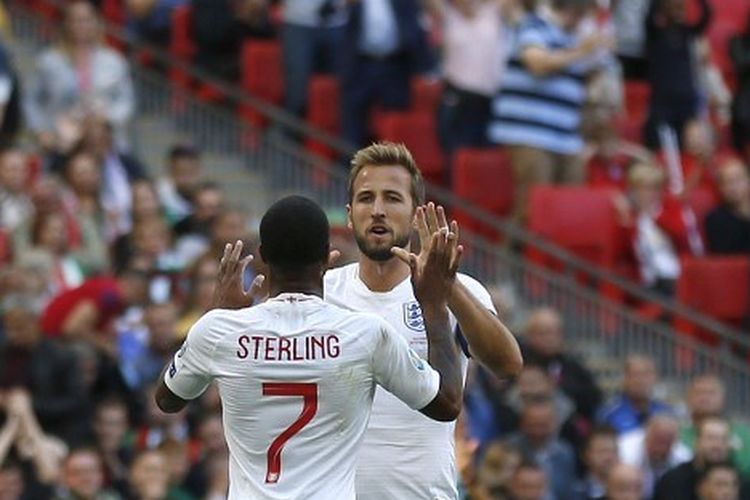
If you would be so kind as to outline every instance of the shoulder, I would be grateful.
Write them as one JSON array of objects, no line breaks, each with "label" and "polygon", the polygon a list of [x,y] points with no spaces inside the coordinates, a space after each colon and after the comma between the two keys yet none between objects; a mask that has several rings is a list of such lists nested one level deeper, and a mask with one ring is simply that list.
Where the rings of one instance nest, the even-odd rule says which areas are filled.
[{"label": "shoulder", "polygon": [[100,47],[96,53],[98,58],[101,60],[114,65],[125,67],[127,66],[127,62],[119,53],[114,50],[107,47]]},{"label": "shoulder", "polygon": [[54,47],[48,47],[42,51],[39,55],[36,60],[37,66],[44,68],[50,68],[48,67],[58,66],[63,63],[65,63],[65,56],[58,48]]},{"label": "shoulder", "polygon": [[353,263],[347,265],[330,269],[325,273],[324,280],[326,286],[335,286],[346,282],[350,276],[354,274],[358,268],[358,263]]}]

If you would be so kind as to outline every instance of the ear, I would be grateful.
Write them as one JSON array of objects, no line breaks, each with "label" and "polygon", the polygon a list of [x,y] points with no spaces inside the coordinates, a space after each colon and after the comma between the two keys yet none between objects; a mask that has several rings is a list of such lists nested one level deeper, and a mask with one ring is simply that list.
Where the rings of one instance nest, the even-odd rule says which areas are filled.
[{"label": "ear", "polygon": [[347,220],[347,228],[352,229],[353,229],[352,216],[352,211],[351,204],[346,204]]}]

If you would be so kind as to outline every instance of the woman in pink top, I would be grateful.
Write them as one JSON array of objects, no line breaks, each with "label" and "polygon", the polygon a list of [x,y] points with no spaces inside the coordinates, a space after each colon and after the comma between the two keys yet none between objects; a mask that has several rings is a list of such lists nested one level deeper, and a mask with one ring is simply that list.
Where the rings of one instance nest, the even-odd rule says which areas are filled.
[{"label": "woman in pink top", "polygon": [[430,11],[440,24],[442,33],[442,60],[443,90],[438,111],[438,125],[441,144],[449,155],[459,148],[484,145],[486,124],[489,117],[491,99],[499,87],[505,63],[505,31],[502,18],[507,17],[509,9],[514,7],[515,0],[429,0],[428,5]]}]

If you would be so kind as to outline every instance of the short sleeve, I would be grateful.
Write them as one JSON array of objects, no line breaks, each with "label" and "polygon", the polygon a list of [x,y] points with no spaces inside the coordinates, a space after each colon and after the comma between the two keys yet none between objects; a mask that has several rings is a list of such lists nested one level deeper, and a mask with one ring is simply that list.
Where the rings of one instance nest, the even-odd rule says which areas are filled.
[{"label": "short sleeve", "polygon": [[393,328],[383,320],[378,320],[376,324],[380,330],[379,341],[373,356],[374,375],[377,383],[413,409],[418,410],[428,405],[438,394],[440,383],[440,375],[425,360],[421,358]]},{"label": "short sleeve", "polygon": [[495,313],[497,312],[489,292],[479,281],[465,274],[459,274],[458,277],[459,280],[477,300],[489,310]]},{"label": "short sleeve", "polygon": [[535,46],[533,47],[548,48],[548,42],[542,29],[534,24],[528,24],[521,28],[518,35],[517,46],[520,52],[529,47]]},{"label": "short sleeve", "polygon": [[210,383],[212,379],[213,353],[215,349],[215,345],[210,334],[212,325],[215,320],[208,314],[198,320],[191,328],[182,346],[174,356],[164,376],[165,385],[176,395],[185,400],[195,399],[203,393]]}]

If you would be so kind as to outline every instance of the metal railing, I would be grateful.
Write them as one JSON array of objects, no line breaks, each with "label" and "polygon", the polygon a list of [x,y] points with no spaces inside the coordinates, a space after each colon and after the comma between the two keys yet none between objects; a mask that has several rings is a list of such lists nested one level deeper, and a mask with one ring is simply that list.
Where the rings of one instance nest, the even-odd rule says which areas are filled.
[{"label": "metal railing", "polygon": [[[467,270],[489,284],[498,284],[511,289],[520,302],[528,306],[549,305],[558,308],[566,318],[566,339],[580,347],[581,352],[595,362],[598,358],[617,359],[629,353],[646,352],[657,358],[664,376],[677,383],[684,382],[697,373],[711,371],[721,376],[727,384],[729,409],[738,414],[750,406],[750,368],[740,359],[727,353],[731,345],[750,351],[750,342],[742,333],[672,301],[666,301],[623,278],[593,265],[546,241],[461,200],[447,190],[430,185],[430,197],[450,209],[459,209],[501,234],[512,245],[521,245],[539,249],[559,262],[563,272],[557,272],[532,264],[509,250],[479,236],[462,231],[462,238],[469,248],[464,263]],[[297,144],[238,120],[235,114],[198,101],[188,92],[175,88],[160,74],[133,64],[133,75],[139,90],[139,115],[158,116],[180,132],[191,135],[204,151],[233,155],[240,158],[249,171],[257,173],[267,180],[266,194],[272,196],[285,192],[302,192],[316,198],[328,211],[334,221],[343,217],[343,208],[347,200],[344,170],[328,161],[308,154]],[[659,304],[668,317],[683,317],[723,339],[723,349],[710,348],[673,331],[667,323],[649,321],[637,315],[629,308],[602,297],[591,285],[611,283],[637,299]],[[314,130],[288,114],[182,63],[177,62],[192,78],[213,84],[233,100],[252,107],[277,122],[324,143],[343,154],[350,149],[327,134]],[[19,39],[35,44],[44,40],[47,32],[39,27],[37,18],[15,5],[12,11],[13,31]],[[109,33],[127,45],[134,43],[115,29]],[[252,186],[244,186],[239,173],[235,188],[252,190]],[[166,55],[154,50],[156,57],[171,63]],[[578,278],[586,276],[586,285]]]}]

